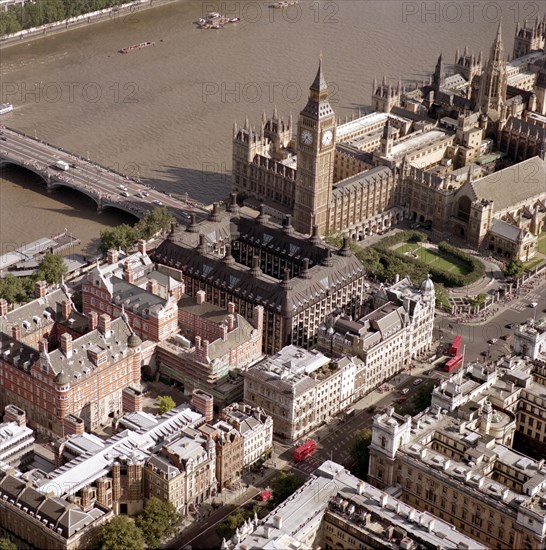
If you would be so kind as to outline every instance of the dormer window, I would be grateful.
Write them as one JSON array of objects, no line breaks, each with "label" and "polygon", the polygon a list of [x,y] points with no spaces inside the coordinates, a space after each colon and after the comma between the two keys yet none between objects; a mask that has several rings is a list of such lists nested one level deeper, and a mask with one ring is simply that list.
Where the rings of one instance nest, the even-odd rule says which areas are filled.
[{"label": "dormer window", "polygon": [[30,323],[28,321],[24,320],[22,323],[23,328],[27,330],[30,328]]}]

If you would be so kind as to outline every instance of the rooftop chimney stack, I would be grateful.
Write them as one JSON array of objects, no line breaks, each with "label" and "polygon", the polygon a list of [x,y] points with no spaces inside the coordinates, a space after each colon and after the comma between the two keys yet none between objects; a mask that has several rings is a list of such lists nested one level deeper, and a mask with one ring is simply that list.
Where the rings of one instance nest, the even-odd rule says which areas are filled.
[{"label": "rooftop chimney stack", "polygon": [[320,244],[321,240],[319,234],[319,227],[317,224],[313,224],[312,229],[312,233],[310,238],[310,242],[315,245],[316,245]]},{"label": "rooftop chimney stack", "polygon": [[138,248],[138,252],[143,255],[146,255],[146,240],[144,239],[139,239],[137,244]]},{"label": "rooftop chimney stack", "polygon": [[196,301],[198,305],[202,305],[206,300],[206,292],[203,290],[199,290],[196,294]]},{"label": "rooftop chimney stack", "polygon": [[63,320],[68,320],[72,312],[72,303],[68,300],[64,300],[61,305],[62,309],[62,316]]},{"label": "rooftop chimney stack", "polygon": [[21,328],[19,324],[14,324],[12,327],[12,338],[14,338],[16,340],[20,340],[21,338]]},{"label": "rooftop chimney stack", "polygon": [[88,315],[88,322],[89,330],[92,331],[97,329],[98,323],[98,313],[95,311],[91,311]]},{"label": "rooftop chimney stack", "polygon": [[227,320],[228,332],[234,331],[233,330],[235,326],[235,317],[233,314],[229,314],[227,318]]},{"label": "rooftop chimney stack", "polygon": [[101,314],[99,318],[99,331],[106,337],[110,335],[111,333],[111,317],[107,314]]},{"label": "rooftop chimney stack", "polygon": [[60,338],[60,341],[61,349],[65,356],[69,359],[72,357],[72,337],[71,335],[67,333],[63,333]]},{"label": "rooftop chimney stack", "polygon": [[153,293],[151,294],[157,295],[158,291],[158,282],[156,279],[150,278],[147,282],[147,288],[148,292]]},{"label": "rooftop chimney stack", "polygon": [[107,251],[107,258],[108,264],[113,264],[118,262],[119,258],[119,254],[118,250],[112,248]]},{"label": "rooftop chimney stack", "polygon": [[42,298],[46,296],[47,292],[47,282],[43,280],[42,280],[35,282],[35,297],[38,298]]},{"label": "rooftop chimney stack", "polygon": [[4,316],[7,315],[8,311],[8,302],[4,299],[0,299],[0,316]]}]

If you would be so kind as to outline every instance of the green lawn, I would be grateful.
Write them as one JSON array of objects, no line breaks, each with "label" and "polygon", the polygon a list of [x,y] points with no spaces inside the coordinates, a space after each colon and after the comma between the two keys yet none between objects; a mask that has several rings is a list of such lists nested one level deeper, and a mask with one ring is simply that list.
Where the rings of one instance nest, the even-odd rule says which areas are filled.
[{"label": "green lawn", "polygon": [[525,269],[530,271],[534,269],[536,267],[545,262],[545,258],[536,258],[524,263],[524,267]]},{"label": "green lawn", "polygon": [[538,240],[538,251],[544,255],[546,255],[546,232],[543,232],[539,235]]},{"label": "green lawn", "polygon": [[405,242],[394,248],[399,253],[404,254],[407,252],[413,252],[417,254],[420,261],[427,264],[435,267],[444,271],[455,273],[461,275],[466,275],[473,270],[462,262],[454,258],[450,261],[435,251],[424,248],[417,243],[411,243]]}]

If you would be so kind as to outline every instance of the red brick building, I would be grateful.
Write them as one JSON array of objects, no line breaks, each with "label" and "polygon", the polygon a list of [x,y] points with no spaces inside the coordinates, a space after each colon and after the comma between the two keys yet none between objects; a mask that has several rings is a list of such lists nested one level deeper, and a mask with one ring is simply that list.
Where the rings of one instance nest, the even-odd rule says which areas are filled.
[{"label": "red brick building", "polygon": [[236,313],[234,303],[227,303],[227,310],[205,301],[205,291],[198,291],[196,297],[184,296],[178,301],[180,334],[169,340],[159,344],[156,349],[156,361],[160,374],[164,377],[183,385],[185,393],[191,396],[193,389],[201,389],[213,395],[216,409],[220,409],[234,400],[242,399],[242,378],[237,377],[237,373],[244,370],[262,358],[263,306],[255,306],[251,322]]},{"label": "red brick building", "polygon": [[45,295],[45,285],[37,284],[39,298],[6,314],[0,324],[0,407],[14,403],[26,412],[29,424],[39,431],[61,436],[74,430],[68,415],[81,417],[86,430],[92,430],[111,421],[111,417],[122,412],[122,390],[130,385],[140,387],[141,341],[133,332],[125,316],[112,320],[108,315],[92,313],[86,318],[74,310],[68,294],[63,288]]},{"label": "red brick building", "polygon": [[137,253],[122,258],[118,251],[110,250],[108,254],[108,265],[98,266],[87,275],[82,284],[83,310],[85,314],[94,311],[100,314],[105,313],[115,318],[125,312],[135,332],[142,340],[162,341],[178,331],[178,312],[177,303],[184,291],[183,284],[157,269],[146,254],[145,241],[139,241],[139,249]]}]

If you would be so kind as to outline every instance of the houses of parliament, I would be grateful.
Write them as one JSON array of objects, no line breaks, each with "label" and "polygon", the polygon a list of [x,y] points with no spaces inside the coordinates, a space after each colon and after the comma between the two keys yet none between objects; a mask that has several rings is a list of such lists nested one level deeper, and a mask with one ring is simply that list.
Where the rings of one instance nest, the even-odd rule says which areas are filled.
[{"label": "houses of parliament", "polygon": [[310,235],[316,224],[321,235],[340,231],[357,240],[379,233],[407,218],[443,234],[454,234],[471,245],[503,258],[531,259],[537,250],[537,236],[544,228],[546,217],[546,50],[546,22],[545,18],[517,27],[511,61],[505,52],[500,23],[487,60],[482,52],[456,51],[453,74],[447,74],[442,54],[429,81],[416,86],[374,81],[371,102],[373,112],[340,124],[329,102],[329,89],[322,62],[310,87],[307,103],[301,111],[296,125],[275,111],[270,119],[264,115],[257,127],[246,120],[243,127],[233,126],[232,190],[245,204],[256,209],[262,205],[268,215],[280,221],[290,214],[295,230]]}]

